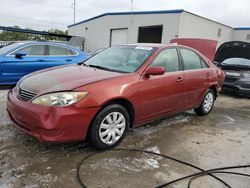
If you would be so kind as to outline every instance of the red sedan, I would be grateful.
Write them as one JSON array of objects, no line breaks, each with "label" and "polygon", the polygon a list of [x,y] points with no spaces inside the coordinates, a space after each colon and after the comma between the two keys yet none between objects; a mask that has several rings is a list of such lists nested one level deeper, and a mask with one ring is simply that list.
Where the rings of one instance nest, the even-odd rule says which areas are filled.
[{"label": "red sedan", "polygon": [[197,51],[191,48],[174,44],[170,45],[158,44],[136,44],[134,45],[122,45],[109,48],[95,55],[81,64],[57,67],[33,73],[21,79],[13,90],[8,93],[7,109],[10,118],[15,125],[43,142],[66,142],[80,140],[84,140],[88,137],[93,146],[100,149],[109,149],[120,143],[125,136],[129,127],[135,127],[146,122],[165,116],[192,109],[199,115],[206,115],[211,111],[224,79],[224,74],[205,57]]}]

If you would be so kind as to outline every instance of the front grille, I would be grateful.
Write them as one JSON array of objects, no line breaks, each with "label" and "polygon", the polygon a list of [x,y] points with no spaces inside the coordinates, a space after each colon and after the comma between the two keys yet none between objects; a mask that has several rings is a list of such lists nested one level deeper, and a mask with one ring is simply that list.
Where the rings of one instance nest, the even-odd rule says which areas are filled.
[{"label": "front grille", "polygon": [[226,77],[224,82],[231,83],[232,83],[236,81],[240,79],[236,77]]},{"label": "front grille", "polygon": [[19,88],[18,91],[18,95],[17,95],[20,100],[25,101],[29,101],[37,95],[36,93],[32,92]]}]

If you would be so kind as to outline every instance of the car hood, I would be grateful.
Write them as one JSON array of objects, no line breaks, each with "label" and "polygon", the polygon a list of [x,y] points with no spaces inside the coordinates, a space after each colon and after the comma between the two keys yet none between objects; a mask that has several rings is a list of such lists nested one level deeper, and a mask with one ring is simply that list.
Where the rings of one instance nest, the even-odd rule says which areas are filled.
[{"label": "car hood", "polygon": [[238,41],[233,41],[229,42],[226,42],[221,45],[218,49],[215,56],[215,61],[218,62],[222,62],[227,59],[236,57],[241,58],[250,59],[250,43]]},{"label": "car hood", "polygon": [[182,45],[190,47],[200,52],[201,53],[211,61],[213,62],[215,56],[217,44],[218,42],[214,40],[203,39],[195,38],[175,38],[177,39],[172,39],[170,43],[177,43],[178,45]]},{"label": "car hood", "polygon": [[81,65],[70,65],[68,66],[64,66],[56,68],[48,69],[36,72],[25,77],[18,83],[18,87],[38,94],[54,92],[59,91],[67,91],[72,90],[78,87],[85,85],[102,80],[122,75],[122,73],[113,72],[92,68]]}]

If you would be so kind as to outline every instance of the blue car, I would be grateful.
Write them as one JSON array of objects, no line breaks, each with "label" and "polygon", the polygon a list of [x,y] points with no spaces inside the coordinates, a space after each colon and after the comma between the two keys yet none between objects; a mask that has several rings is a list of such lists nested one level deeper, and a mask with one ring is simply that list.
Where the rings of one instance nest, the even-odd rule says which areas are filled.
[{"label": "blue car", "polygon": [[68,64],[75,64],[83,61],[91,56],[76,48],[69,46],[65,44],[50,42],[42,42],[28,41],[26,42],[22,42],[16,43],[0,48],[0,85],[12,85],[16,84],[19,79],[28,74],[35,71],[46,68]]}]

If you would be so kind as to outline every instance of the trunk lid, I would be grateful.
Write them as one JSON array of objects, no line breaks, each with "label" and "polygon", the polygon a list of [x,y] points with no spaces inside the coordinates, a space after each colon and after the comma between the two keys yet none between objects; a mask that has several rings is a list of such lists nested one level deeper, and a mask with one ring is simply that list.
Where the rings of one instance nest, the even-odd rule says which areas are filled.
[{"label": "trunk lid", "polygon": [[170,43],[177,43],[178,45],[182,45],[190,47],[198,51],[204,55],[206,57],[212,62],[214,61],[214,59],[216,51],[217,44],[218,42],[214,40],[203,39],[195,38],[175,38],[170,41]]}]

